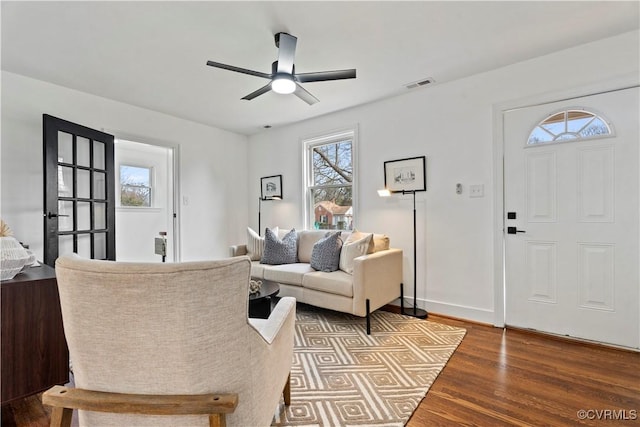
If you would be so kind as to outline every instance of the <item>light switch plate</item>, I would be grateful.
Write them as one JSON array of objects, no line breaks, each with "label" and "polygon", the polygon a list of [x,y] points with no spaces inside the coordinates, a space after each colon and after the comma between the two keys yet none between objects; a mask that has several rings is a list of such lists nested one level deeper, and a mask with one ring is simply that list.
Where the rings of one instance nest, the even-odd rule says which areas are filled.
[{"label": "light switch plate", "polygon": [[484,185],[482,184],[477,184],[473,185],[469,185],[469,197],[474,198],[484,197]]}]

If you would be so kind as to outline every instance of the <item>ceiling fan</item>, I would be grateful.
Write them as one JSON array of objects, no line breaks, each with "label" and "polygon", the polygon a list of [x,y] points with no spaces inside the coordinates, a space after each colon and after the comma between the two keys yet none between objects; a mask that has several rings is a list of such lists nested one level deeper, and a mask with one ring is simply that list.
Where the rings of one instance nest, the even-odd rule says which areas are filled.
[{"label": "ceiling fan", "polygon": [[278,60],[272,63],[272,72],[269,74],[207,60],[207,65],[214,67],[251,75],[271,80],[268,84],[242,98],[246,100],[251,100],[271,90],[281,94],[294,94],[310,105],[317,103],[318,99],[302,87],[299,83],[304,83],[333,80],[351,79],[356,77],[356,69],[303,73],[295,73],[294,61],[297,38],[287,33],[281,32],[275,34],[275,43],[278,48]]}]

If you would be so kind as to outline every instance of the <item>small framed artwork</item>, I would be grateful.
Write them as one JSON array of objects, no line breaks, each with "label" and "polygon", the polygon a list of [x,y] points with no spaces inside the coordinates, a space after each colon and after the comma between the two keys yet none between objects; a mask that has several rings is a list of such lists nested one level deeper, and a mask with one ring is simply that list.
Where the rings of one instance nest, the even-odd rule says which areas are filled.
[{"label": "small framed artwork", "polygon": [[262,200],[278,199],[282,199],[282,175],[273,175],[275,176],[261,177],[261,196]]},{"label": "small framed artwork", "polygon": [[385,188],[393,193],[426,191],[426,156],[417,157],[388,161],[384,161]]}]

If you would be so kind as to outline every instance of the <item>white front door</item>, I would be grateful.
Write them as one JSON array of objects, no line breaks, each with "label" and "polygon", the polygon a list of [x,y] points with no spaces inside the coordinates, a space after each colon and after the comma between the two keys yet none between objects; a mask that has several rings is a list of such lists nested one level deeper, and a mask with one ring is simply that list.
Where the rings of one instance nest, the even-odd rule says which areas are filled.
[{"label": "white front door", "polygon": [[[640,348],[640,290],[639,137],[639,92],[637,87],[558,102],[512,110],[504,113],[505,259],[505,323],[509,325],[635,348]],[[611,125],[613,137],[577,139],[568,138],[559,142],[526,144],[532,129],[550,114],[566,110],[575,110],[569,117],[569,126],[584,124],[585,111],[597,113]],[[561,116],[547,126],[553,132],[563,125]]]}]

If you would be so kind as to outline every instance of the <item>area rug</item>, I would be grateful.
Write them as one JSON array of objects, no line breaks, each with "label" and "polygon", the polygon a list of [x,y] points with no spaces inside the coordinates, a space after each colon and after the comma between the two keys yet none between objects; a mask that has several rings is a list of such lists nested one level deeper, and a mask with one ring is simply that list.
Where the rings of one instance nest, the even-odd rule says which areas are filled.
[{"label": "area rug", "polygon": [[287,407],[281,404],[273,420],[273,426],[404,426],[465,335],[464,329],[379,310],[371,314],[371,335],[366,334],[366,319],[297,303],[296,328],[294,358],[291,374],[291,405]]}]

